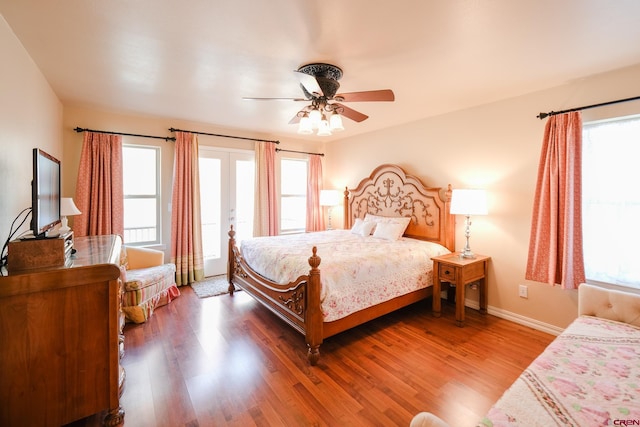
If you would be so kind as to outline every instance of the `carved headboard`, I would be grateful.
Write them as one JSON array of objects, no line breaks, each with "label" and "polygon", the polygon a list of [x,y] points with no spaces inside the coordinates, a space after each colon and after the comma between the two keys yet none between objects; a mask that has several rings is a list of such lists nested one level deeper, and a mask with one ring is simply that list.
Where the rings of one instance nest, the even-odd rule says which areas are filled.
[{"label": "carved headboard", "polygon": [[450,213],[451,185],[445,190],[438,187],[427,187],[417,178],[406,174],[398,165],[384,164],[375,169],[368,178],[363,179],[355,189],[345,189],[344,204],[344,228],[349,229],[357,218],[363,218],[367,213],[384,216],[408,217],[412,219],[405,232],[404,236],[423,240],[434,241],[446,247],[451,251],[455,251],[455,223],[454,218]]}]

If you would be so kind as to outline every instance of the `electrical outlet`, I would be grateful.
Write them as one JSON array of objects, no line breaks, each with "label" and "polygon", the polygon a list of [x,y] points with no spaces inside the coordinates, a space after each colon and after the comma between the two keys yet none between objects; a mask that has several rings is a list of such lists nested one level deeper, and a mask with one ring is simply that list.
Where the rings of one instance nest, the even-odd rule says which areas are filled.
[{"label": "electrical outlet", "polygon": [[525,285],[519,285],[519,297],[524,298],[528,298],[528,287]]}]

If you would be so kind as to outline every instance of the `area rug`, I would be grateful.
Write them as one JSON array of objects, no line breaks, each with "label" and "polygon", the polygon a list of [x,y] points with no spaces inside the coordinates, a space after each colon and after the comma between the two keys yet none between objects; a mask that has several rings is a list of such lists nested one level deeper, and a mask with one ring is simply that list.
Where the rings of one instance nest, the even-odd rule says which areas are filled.
[{"label": "area rug", "polygon": [[[201,281],[192,283],[191,286],[193,290],[199,298],[205,298],[219,295],[228,294],[228,283],[226,274],[216,276],[208,277]],[[236,291],[239,290],[236,286]]]}]

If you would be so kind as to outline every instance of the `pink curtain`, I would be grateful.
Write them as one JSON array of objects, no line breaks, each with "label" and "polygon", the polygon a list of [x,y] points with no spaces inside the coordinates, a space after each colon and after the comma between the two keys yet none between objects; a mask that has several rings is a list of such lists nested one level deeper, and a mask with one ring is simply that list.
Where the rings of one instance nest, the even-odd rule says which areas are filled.
[{"label": "pink curtain", "polygon": [[204,279],[204,265],[202,243],[200,200],[199,165],[199,157],[197,136],[188,132],[176,132],[172,204],[171,233],[171,260],[176,266],[176,284],[180,286]]},{"label": "pink curtain", "polygon": [[275,143],[262,141],[258,141],[255,145],[256,173],[256,191],[254,205],[254,236],[278,235],[278,220],[275,165]]},{"label": "pink curtain", "polygon": [[310,232],[315,231],[325,230],[324,217],[320,203],[320,192],[322,188],[323,177],[321,157],[317,155],[311,155],[309,163],[309,171],[307,187],[307,206],[306,231]]},{"label": "pink curtain", "polygon": [[74,233],[77,237],[84,236],[114,234],[124,236],[124,216],[122,137],[117,135],[89,132],[85,131],[76,186],[76,191],[74,200],[81,214],[74,217],[73,225]]},{"label": "pink curtain", "polygon": [[577,289],[579,284],[585,281],[583,254],[581,198],[581,176],[582,120],[580,111],[564,114],[551,116],[546,125],[542,151],[539,166],[533,213],[527,268],[525,279],[551,284],[559,284],[566,289]]}]

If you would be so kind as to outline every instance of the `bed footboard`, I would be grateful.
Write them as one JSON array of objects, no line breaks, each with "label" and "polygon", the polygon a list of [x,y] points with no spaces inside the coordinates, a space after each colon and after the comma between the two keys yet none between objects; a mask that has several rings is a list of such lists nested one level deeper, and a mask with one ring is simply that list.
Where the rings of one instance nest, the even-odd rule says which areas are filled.
[{"label": "bed footboard", "polygon": [[235,232],[232,225],[229,234],[229,252],[227,273],[229,286],[228,291],[232,296],[236,285],[246,292],[296,330],[305,336],[305,340],[308,348],[307,357],[311,365],[316,365],[319,358],[319,349],[323,339],[323,320],[320,305],[320,292],[321,286],[319,266],[321,259],[317,254],[317,248],[313,247],[311,256],[308,261],[310,266],[309,274],[298,277],[295,281],[285,284],[279,284],[271,281],[256,273],[245,261],[236,245]]}]

